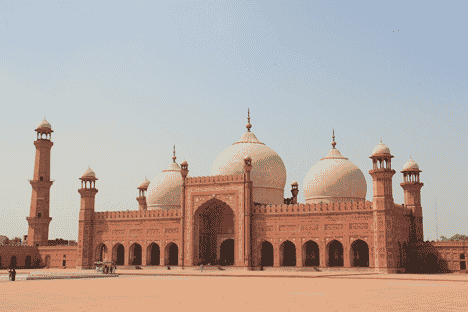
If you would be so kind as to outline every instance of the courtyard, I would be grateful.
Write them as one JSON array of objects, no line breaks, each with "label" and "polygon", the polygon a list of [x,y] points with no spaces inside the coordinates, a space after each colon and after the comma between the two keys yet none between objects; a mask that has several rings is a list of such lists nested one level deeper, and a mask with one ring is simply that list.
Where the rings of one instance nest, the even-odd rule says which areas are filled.
[{"label": "courtyard", "polygon": [[358,274],[334,272],[323,273],[299,272],[206,271],[202,272],[174,270],[157,272],[148,270],[140,271],[120,270],[119,277],[40,280],[25,280],[25,276],[40,275],[47,271],[49,275],[78,274],[86,275],[86,272],[75,270],[46,270],[35,272],[19,270],[16,282],[8,282],[5,273],[1,271],[0,286],[1,298],[0,311],[133,311],[141,309],[152,311],[161,310],[182,311],[352,311],[468,311],[468,304],[466,297],[468,290],[468,274],[427,275],[362,273]]}]

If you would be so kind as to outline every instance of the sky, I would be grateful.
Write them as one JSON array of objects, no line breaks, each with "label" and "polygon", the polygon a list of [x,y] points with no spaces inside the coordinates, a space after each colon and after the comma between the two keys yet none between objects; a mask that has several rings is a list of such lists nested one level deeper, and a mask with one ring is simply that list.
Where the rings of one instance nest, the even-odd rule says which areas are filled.
[{"label": "sky", "polygon": [[244,133],[249,107],[253,133],[281,156],[287,171],[285,197],[290,197],[290,183],[296,179],[299,183],[299,202],[304,202],[302,184],[307,171],[329,151],[334,128],[338,149],[364,172],[367,183],[367,200],[372,200],[371,151],[381,138],[395,156],[391,165],[397,172],[393,179],[393,195],[396,203],[403,203],[401,167],[410,157],[420,165],[425,239],[436,239],[437,235],[467,234],[467,132],[468,70],[466,38],[468,2],[464,1],[280,1],[205,0],[139,1],[0,1],[0,107],[2,113],[0,155],[0,235],[11,237],[27,235],[30,203],[35,151],[36,127],[45,117],[52,126],[51,178],[54,182],[51,189],[49,238],[77,239],[80,201],[80,177],[90,165],[97,177],[96,211],[138,210],[138,186],[146,176],[150,180],[169,165],[175,143],[177,161],[187,160],[191,176],[209,175],[213,160]]}]

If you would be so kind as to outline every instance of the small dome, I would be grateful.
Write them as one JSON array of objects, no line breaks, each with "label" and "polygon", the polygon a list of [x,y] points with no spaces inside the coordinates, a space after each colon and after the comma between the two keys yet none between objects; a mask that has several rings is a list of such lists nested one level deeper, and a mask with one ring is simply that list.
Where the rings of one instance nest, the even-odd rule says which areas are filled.
[{"label": "small dome", "polygon": [[298,186],[298,182],[294,180],[291,184],[293,186]]},{"label": "small dome", "polygon": [[91,178],[91,177],[95,178],[95,173],[89,166],[88,168],[82,176],[82,178]]},{"label": "small dome", "polygon": [[40,128],[50,128],[51,130],[51,127],[50,123],[47,122],[45,118],[44,119],[40,124],[39,124],[37,128],[39,129]]},{"label": "small dome", "polygon": [[147,192],[147,198],[146,198],[148,210],[165,209],[180,208],[182,178],[179,165],[174,161],[164,170],[155,177],[149,184]]},{"label": "small dome", "polygon": [[150,182],[146,177],[145,178],[138,188],[147,188],[149,186]]},{"label": "small dome", "polygon": [[346,158],[336,149],[332,148],[327,155],[310,168],[304,180],[304,194],[306,203],[322,203],[343,202],[365,200],[367,189],[367,184],[364,176],[362,172],[359,168]]},{"label": "small dome", "polygon": [[372,151],[372,156],[381,155],[391,155],[389,147],[382,143],[382,141],[380,141],[380,142],[377,146],[376,145]]},{"label": "small dome", "polygon": [[411,156],[410,158],[403,166],[403,171],[419,171],[419,167],[417,163],[411,159]]}]

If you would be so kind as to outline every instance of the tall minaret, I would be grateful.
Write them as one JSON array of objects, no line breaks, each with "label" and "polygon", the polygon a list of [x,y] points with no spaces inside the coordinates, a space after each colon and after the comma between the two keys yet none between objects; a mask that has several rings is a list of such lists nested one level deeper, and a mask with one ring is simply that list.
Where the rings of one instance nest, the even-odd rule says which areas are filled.
[{"label": "tall minaret", "polygon": [[94,172],[88,166],[88,168],[81,178],[81,189],[78,190],[81,196],[81,201],[79,217],[78,249],[77,269],[81,269],[92,268],[93,264],[94,236],[95,196],[98,191],[95,187],[95,182],[97,179]]},{"label": "tall minaret", "polygon": [[50,152],[53,145],[51,141],[51,134],[53,131],[50,124],[44,119],[35,130],[37,133],[37,140],[33,143],[36,147],[36,153],[33,180],[28,180],[32,186],[32,193],[30,211],[30,215],[26,218],[29,224],[28,235],[28,245],[33,246],[46,246],[48,242],[49,223],[53,219],[49,217],[50,191],[53,181],[50,180]]},{"label": "tall minaret", "polygon": [[391,168],[391,159],[393,158],[388,147],[381,142],[373,149],[371,158],[373,163],[373,169],[369,171],[373,179],[373,210],[374,248],[373,252],[374,262],[373,264],[376,269],[388,272],[391,272],[396,265],[395,248],[391,234],[392,222],[391,211],[394,207],[392,187],[392,178],[396,171]]},{"label": "tall minaret", "polygon": [[412,210],[412,214],[414,218],[412,222],[412,233],[414,234],[414,238],[417,242],[421,242],[424,240],[423,229],[423,218],[421,202],[421,189],[424,184],[420,182],[420,178],[419,175],[421,171],[417,163],[413,161],[410,156],[410,158],[404,165],[402,170],[404,182],[400,184],[404,191],[404,204]]},{"label": "tall minaret", "polygon": [[145,177],[144,181],[143,181],[137,189],[139,190],[139,197],[136,198],[139,204],[139,210],[142,211],[146,211],[147,209],[146,194],[145,194],[147,190],[150,183],[150,181]]}]

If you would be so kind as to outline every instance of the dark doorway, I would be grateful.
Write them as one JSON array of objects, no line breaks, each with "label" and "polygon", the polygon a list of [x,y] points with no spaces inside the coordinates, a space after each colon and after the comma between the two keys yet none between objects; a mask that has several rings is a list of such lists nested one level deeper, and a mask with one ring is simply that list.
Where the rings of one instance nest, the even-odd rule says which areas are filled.
[{"label": "dark doorway", "polygon": [[264,267],[269,266],[273,266],[274,264],[274,255],[273,246],[270,242],[266,241],[263,241],[260,247],[260,266]]},{"label": "dark doorway", "polygon": [[10,264],[10,268],[17,268],[17,257],[13,255],[12,257],[11,255]]},{"label": "dark doorway", "polygon": [[304,245],[303,249],[304,259],[304,266],[310,266],[308,267],[315,266],[320,266],[319,251],[319,247],[317,243],[313,241],[307,241]]},{"label": "dark doorway", "polygon": [[159,265],[160,263],[160,249],[159,245],[155,243],[152,243],[148,246],[147,251],[147,255],[149,255],[147,262],[148,265]]},{"label": "dark doorway", "polygon": [[174,243],[170,243],[167,247],[166,251],[168,255],[167,265],[178,265],[178,246]]},{"label": "dark doorway", "polygon": [[130,246],[130,265],[141,265],[142,263],[142,249],[141,245],[135,243]]},{"label": "dark doorway", "polygon": [[280,245],[281,262],[280,266],[296,266],[296,250],[295,245],[291,241],[287,240]]},{"label": "dark doorway", "polygon": [[234,217],[232,209],[223,202],[217,199],[212,199],[200,207],[195,214],[195,237],[198,237],[198,260],[194,263],[201,264],[217,264],[218,246],[217,246],[220,235],[226,236],[225,235],[233,234],[234,224]]},{"label": "dark doorway", "polygon": [[465,270],[466,268],[466,262],[464,261],[460,261],[460,270]]},{"label": "dark doorway", "polygon": [[103,262],[103,261],[107,261],[107,248],[105,244],[101,244],[101,245],[97,247],[96,254],[96,261]]},{"label": "dark doorway", "polygon": [[0,269],[3,269],[2,259],[0,255]]},{"label": "dark doorway", "polygon": [[220,265],[228,266],[232,266],[234,263],[234,240],[232,239],[228,239],[224,241],[223,241],[220,246]]},{"label": "dark doorway", "polygon": [[369,249],[367,243],[359,239],[358,239],[351,244],[351,266],[354,267],[368,267],[369,265]]},{"label": "dark doorway", "polygon": [[328,246],[328,252],[329,250],[328,259],[328,263],[330,267],[339,267],[343,266],[343,247],[341,243],[339,241],[333,240]]},{"label": "dark doorway", "polygon": [[29,255],[27,255],[25,259],[25,265],[24,267],[28,269],[31,268],[31,256]]},{"label": "dark doorway", "polygon": [[121,244],[116,244],[113,249],[113,261],[118,265],[124,265],[125,261],[124,259],[125,255],[125,249],[123,245]]},{"label": "dark doorway", "polygon": [[66,260],[63,260],[62,262],[62,266],[65,267],[66,267]]}]

